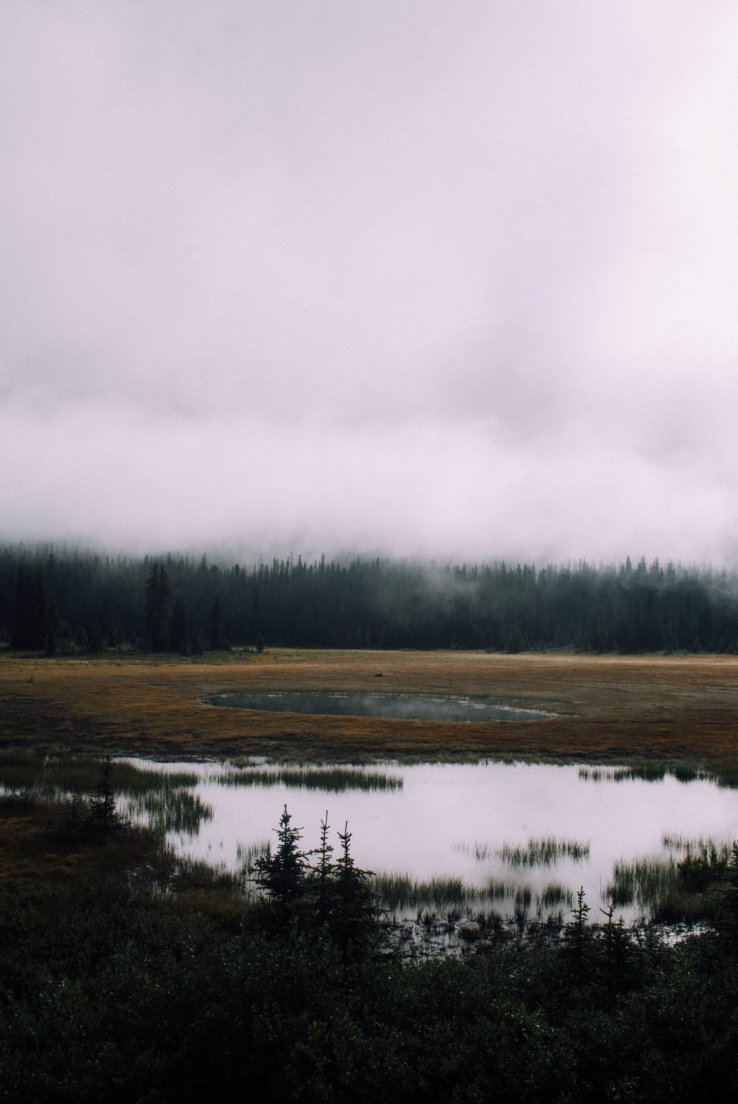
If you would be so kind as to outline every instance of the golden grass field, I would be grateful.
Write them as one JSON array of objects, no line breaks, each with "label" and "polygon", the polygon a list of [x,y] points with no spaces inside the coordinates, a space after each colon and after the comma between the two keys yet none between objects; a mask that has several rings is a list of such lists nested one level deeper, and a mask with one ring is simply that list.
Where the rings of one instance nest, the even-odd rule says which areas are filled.
[{"label": "golden grass field", "polygon": [[[446,759],[505,756],[606,761],[666,758],[706,761],[731,760],[738,752],[738,658],[725,656],[651,656],[505,655],[470,652],[407,652],[274,650],[265,654],[200,660],[164,658],[24,658],[0,655],[0,747],[36,746],[51,749],[176,757],[261,754],[280,760],[358,761],[381,758]],[[216,692],[239,689],[398,691],[483,696],[490,700],[553,711],[558,716],[546,720],[457,723],[259,713],[213,707],[205,699]]]}]

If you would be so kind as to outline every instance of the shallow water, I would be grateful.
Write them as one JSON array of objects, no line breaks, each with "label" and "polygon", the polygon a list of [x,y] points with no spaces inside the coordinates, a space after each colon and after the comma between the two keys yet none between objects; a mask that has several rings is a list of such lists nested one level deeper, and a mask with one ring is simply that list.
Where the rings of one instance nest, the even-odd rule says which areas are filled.
[{"label": "shallow water", "polygon": [[[701,838],[726,843],[738,837],[738,792],[705,780],[679,782],[672,774],[657,782],[600,776],[596,783],[581,775],[579,765],[483,763],[461,764],[390,765],[350,769],[387,776],[402,782],[382,789],[322,789],[290,784],[284,773],[259,763],[257,771],[275,784],[229,786],[220,783],[229,768],[219,765],[201,765],[196,795],[214,810],[212,819],[202,823],[196,836],[171,836],[174,845],[187,855],[237,870],[240,853],[271,838],[285,804],[296,826],[302,827],[304,849],[316,847],[320,822],[327,812],[335,845],[335,832],[347,823],[352,835],[352,853],[357,864],[378,874],[400,873],[425,882],[438,877],[460,877],[467,886],[483,887],[492,879],[510,884],[508,897],[488,904],[504,914],[513,914],[515,891],[530,889],[532,916],[545,887],[559,882],[573,894],[583,885],[594,921],[603,919],[598,910],[605,904],[604,892],[617,862],[648,858],[666,859],[675,852],[664,844],[664,837]],[[520,851],[529,857],[551,856],[551,849],[539,845],[554,838],[563,846],[547,865],[520,864]],[[637,908],[621,908],[615,912],[631,924],[641,915]],[[192,763],[164,767],[191,770]]]},{"label": "shallow water", "polygon": [[553,715],[540,711],[462,697],[391,693],[237,692],[220,694],[209,699],[211,704],[224,707],[267,712],[290,712],[314,715],[366,716],[412,720],[431,720],[461,722],[468,721],[513,720],[538,720]]}]

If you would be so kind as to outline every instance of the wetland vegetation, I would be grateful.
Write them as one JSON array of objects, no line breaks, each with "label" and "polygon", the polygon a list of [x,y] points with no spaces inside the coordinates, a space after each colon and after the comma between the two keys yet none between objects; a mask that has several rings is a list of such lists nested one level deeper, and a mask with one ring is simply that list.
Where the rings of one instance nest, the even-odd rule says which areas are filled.
[{"label": "wetland vegetation", "polygon": [[[100,1099],[129,1104],[198,1104],[206,1096],[304,1104],[385,1101],[389,1104],[470,1104],[491,1098],[507,1104],[569,1104],[575,1100],[648,1100],[660,1104],[702,1104],[731,1094],[738,1076],[735,1011],[738,1000],[738,850],[690,851],[716,905],[711,929],[671,946],[655,932],[631,932],[607,913],[592,927],[584,892],[571,903],[554,882],[546,892],[561,902],[565,925],[559,930],[524,922],[523,913],[533,902],[519,895],[521,923],[513,932],[483,919],[463,924],[465,955],[408,961],[377,908],[369,873],[355,863],[352,833],[313,823],[303,834],[285,808],[267,851],[262,840],[248,858],[256,896],[244,896],[242,881],[181,860],[166,850],[159,827],[68,835],[69,806],[29,787],[0,799],[0,1100],[15,1104],[99,1104]],[[463,886],[449,881],[433,891],[458,907]],[[94,784],[86,803],[91,810],[100,788]],[[90,766],[99,782],[105,763]]]},{"label": "wetland vegetation", "polygon": [[[0,1098],[14,1103],[128,1101],[152,1104],[251,1094],[264,1101],[521,1102],[593,1100],[709,1101],[731,1092],[737,1078],[738,890],[729,828],[691,815],[681,798],[702,794],[701,809],[712,814],[735,795],[711,781],[735,760],[735,660],[729,657],[616,657],[266,651],[210,660],[0,656],[0,744],[12,753],[13,792],[0,799]],[[601,847],[595,832],[559,819],[524,822],[504,802],[517,765],[487,797],[501,817],[498,831],[465,798],[452,812],[446,852],[463,860],[463,869],[438,869],[436,842],[411,814],[387,827],[386,841],[368,812],[372,802],[413,800],[407,765],[426,771],[497,755],[532,760],[567,755],[570,766],[559,777],[560,810],[572,811],[568,778],[592,799],[613,842],[603,887],[629,880],[628,867],[648,860],[673,866],[661,902],[644,903],[645,866],[629,909],[667,920],[703,919],[710,927],[672,946],[653,928],[630,929],[585,874]],[[320,849],[324,812],[353,831],[350,853],[374,896],[365,917],[373,936],[355,957],[307,911],[301,919],[282,925],[264,889],[243,874],[276,854],[273,828],[285,799],[309,851]],[[241,687],[366,691],[379,672],[392,689],[486,697],[554,713],[548,720],[461,725],[364,718],[267,717],[203,706],[208,695]],[[178,781],[164,782],[165,764],[137,761],[112,784],[122,823],[139,815],[133,803],[150,791],[181,805],[202,804],[190,822],[142,817],[150,827],[82,830],[100,778],[100,754],[183,759]],[[610,790],[657,800],[664,786],[676,815],[651,829],[632,826],[641,839],[636,854],[617,847],[632,818],[607,807]],[[297,771],[274,785],[222,785],[204,759],[242,757],[235,773]],[[221,869],[219,794],[229,805],[235,825],[233,861]],[[378,890],[383,877],[413,900],[394,927]],[[301,786],[299,776],[332,769],[349,772],[335,789]],[[358,789],[353,771],[402,778],[402,786]],[[549,854],[550,864],[508,864],[497,853],[506,846],[529,859]],[[428,864],[406,861],[411,838],[432,848]],[[565,854],[566,844],[590,848],[589,858]],[[185,847],[200,837],[213,843],[190,853]],[[247,829],[245,810],[265,807]],[[423,959],[427,946],[454,954]]]},{"label": "wetland vegetation", "polygon": [[[206,862],[238,878],[264,854],[275,803],[297,808],[301,823],[316,822],[327,806],[352,823],[360,836],[362,861],[375,871],[371,885],[381,908],[405,920],[422,910],[458,917],[493,913],[500,923],[525,920],[557,922],[581,885],[596,909],[612,906],[625,921],[663,919],[693,921],[713,912],[703,884],[723,877],[729,860],[731,830],[738,819],[737,798],[703,779],[688,786],[669,779],[611,778],[609,789],[588,787],[589,775],[583,768],[509,763],[376,767],[283,767],[250,763],[157,764],[109,758],[103,761],[109,791],[114,786],[119,816],[163,836],[183,863]],[[51,801],[67,808],[78,827],[84,812],[84,795],[100,785],[100,760],[16,751],[0,756],[0,786],[15,799]],[[702,834],[690,836],[670,830],[679,823],[702,827]],[[628,816],[628,825],[613,838],[612,823]],[[588,838],[563,832],[565,825],[587,830]],[[556,827],[561,834],[536,832],[533,827]],[[705,835],[719,828],[723,837]]]},{"label": "wetland vegetation", "polygon": [[237,762],[215,776],[219,785],[234,787],[271,787],[280,786],[338,793],[350,790],[389,791],[403,789],[403,777],[380,770],[370,770],[347,767],[261,767]]}]

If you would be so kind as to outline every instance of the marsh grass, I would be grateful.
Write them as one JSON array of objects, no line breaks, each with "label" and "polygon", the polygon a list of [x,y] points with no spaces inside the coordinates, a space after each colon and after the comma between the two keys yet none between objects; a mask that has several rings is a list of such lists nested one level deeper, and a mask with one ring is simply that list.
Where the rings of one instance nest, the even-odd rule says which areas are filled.
[{"label": "marsh grass", "polygon": [[241,875],[204,861],[183,858],[178,856],[171,866],[171,872],[167,881],[166,890],[181,893],[217,889],[236,891],[242,896],[248,896]]},{"label": "marsh grass", "polygon": [[519,867],[549,866],[566,859],[579,863],[589,858],[590,848],[589,842],[585,842],[547,837],[540,839],[532,839],[523,847],[505,843],[494,852],[495,857],[510,866]]},{"label": "marsh grass", "polygon": [[237,859],[243,870],[249,871],[254,867],[257,860],[267,857],[271,854],[271,842],[269,838],[249,844],[237,843],[236,850]]},{"label": "marsh grass", "polygon": [[[33,751],[12,751],[0,754],[0,784],[12,791],[27,790],[49,799],[59,798],[71,794],[83,794],[91,792],[99,782],[102,760],[97,757],[62,755],[48,755]],[[112,760],[111,779],[116,793],[129,796],[164,789],[173,791],[195,786],[199,780],[198,774],[190,771],[167,772],[163,770],[142,768],[124,759]]]},{"label": "marsh grass", "polygon": [[460,879],[454,878],[447,879],[435,878],[426,882],[414,879],[406,874],[381,874],[375,876],[371,884],[372,891],[384,907],[392,911],[405,908],[419,908],[443,905],[455,905],[467,903],[469,896]]},{"label": "marsh grass", "polygon": [[713,861],[719,861],[730,862],[732,842],[728,840],[717,842],[711,838],[696,837],[687,837],[676,833],[662,835],[662,845],[664,849],[676,852],[681,852],[685,857],[702,856],[714,856]]},{"label": "marsh grass", "polygon": [[485,931],[491,922],[499,925],[506,916],[508,921],[514,921],[521,932],[526,928],[533,914],[542,922],[562,923],[563,909],[572,906],[573,893],[559,883],[549,883],[539,894],[527,884],[492,879],[483,886],[468,886],[459,878],[439,876],[426,881],[416,880],[405,874],[376,875],[372,882],[372,890],[381,908],[388,913],[407,913],[414,911],[419,922],[455,922],[464,917],[472,917]]},{"label": "marsh grass", "polygon": [[203,822],[213,818],[213,809],[211,805],[202,801],[198,796],[183,789],[161,786],[159,790],[151,789],[128,798],[125,804],[126,814],[137,818],[144,818],[149,827],[156,831],[169,832],[190,836],[197,834]]},{"label": "marsh grass", "polygon": [[578,778],[583,781],[590,781],[594,782],[613,781],[613,768],[589,767],[580,767],[578,770]]},{"label": "marsh grass", "polygon": [[[170,771],[144,768],[125,760],[112,760],[110,764],[110,784],[118,805],[118,812],[127,820],[142,820],[155,832],[174,832],[187,835],[196,835],[202,822],[213,817],[213,808],[188,791],[200,781],[198,775],[191,771]],[[0,756],[0,784],[17,797],[23,795],[38,801],[67,806],[73,819],[83,816],[80,800],[94,793],[100,782],[103,761],[95,757],[42,755],[38,752],[10,752]]]},{"label": "marsh grass", "polygon": [[401,790],[403,786],[403,777],[348,767],[318,767],[314,768],[292,767],[269,769],[250,767],[236,767],[213,777],[214,781],[223,786],[251,786],[266,787],[283,785],[288,787],[339,792],[352,790],[383,791]]},{"label": "marsh grass", "polygon": [[612,881],[605,887],[604,898],[615,907],[623,907],[635,905],[645,911],[654,909],[660,901],[677,893],[679,889],[679,874],[678,863],[671,857],[667,859],[642,859],[630,863],[619,862],[614,865]]},{"label": "marsh grass", "polygon": [[670,777],[684,784],[696,781],[705,781],[712,782],[720,788],[738,788],[738,765],[733,761],[719,761],[708,766],[700,765],[693,762],[647,762],[614,767],[595,767],[583,766],[578,769],[578,777],[582,780],[596,783],[607,782],[614,782],[618,783],[632,781],[661,782]]},{"label": "marsh grass", "polygon": [[643,763],[614,769],[611,780],[618,782],[637,780],[649,782],[662,782],[670,770],[664,765],[659,763]]},{"label": "marsh grass", "polygon": [[484,888],[466,886],[459,877],[434,877],[428,881],[416,880],[405,874],[379,874],[372,881],[372,890],[384,908],[389,910],[457,907],[475,904],[494,897]]},{"label": "marsh grass", "polygon": [[528,884],[492,879],[482,886],[469,886],[457,877],[436,877],[426,881],[413,879],[408,874],[379,874],[373,879],[372,890],[383,908],[390,912],[414,909],[420,911],[441,910],[447,918],[458,918],[464,910],[468,913],[473,909],[479,918],[489,915],[491,903],[508,901],[511,914],[518,918],[526,916],[534,907],[539,915],[547,913],[554,917],[560,914],[554,910],[571,905],[573,898],[572,892],[558,883],[550,883],[538,894]]},{"label": "marsh grass", "polygon": [[461,842],[454,845],[454,849],[461,853],[473,856],[476,862],[501,861],[509,865],[520,867],[548,866],[565,859],[580,862],[589,858],[590,846],[588,842],[547,837],[540,839],[532,839],[524,847],[505,843],[499,848],[485,842],[476,841],[472,844]]},{"label": "marsh grass", "polygon": [[544,887],[538,898],[538,902],[541,908],[546,909],[551,909],[561,906],[565,906],[569,908],[573,907],[573,893],[571,890],[559,883],[550,883]]},{"label": "marsh grass", "polygon": [[721,788],[738,788],[738,763],[734,761],[719,764],[705,776],[712,779]]}]

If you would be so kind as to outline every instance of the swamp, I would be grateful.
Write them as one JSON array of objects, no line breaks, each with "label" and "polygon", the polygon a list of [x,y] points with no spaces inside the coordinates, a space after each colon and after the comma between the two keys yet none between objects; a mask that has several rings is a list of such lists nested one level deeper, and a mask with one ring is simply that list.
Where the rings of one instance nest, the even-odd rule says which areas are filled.
[{"label": "swamp", "polygon": [[[0,657],[0,978],[0,1100],[190,1102],[249,1093],[264,1101],[546,1101],[601,1100],[706,1101],[731,1092],[738,1072],[738,891],[735,660],[725,657],[595,657],[285,652],[211,661]],[[213,697],[232,694],[393,695],[486,701],[502,714],[482,721],[394,718],[217,707]]]}]

